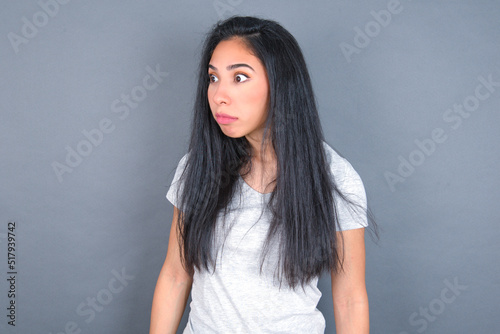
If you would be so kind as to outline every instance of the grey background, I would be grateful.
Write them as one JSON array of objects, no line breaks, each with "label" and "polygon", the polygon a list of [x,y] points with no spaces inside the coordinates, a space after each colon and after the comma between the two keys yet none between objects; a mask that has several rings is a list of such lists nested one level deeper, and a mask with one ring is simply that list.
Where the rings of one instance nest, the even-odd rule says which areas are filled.
[{"label": "grey background", "polygon": [[[294,34],[304,51],[314,85],[327,141],[351,162],[364,180],[370,205],[383,231],[378,246],[367,236],[367,283],[372,333],[499,333],[499,277],[499,185],[498,163],[500,87],[494,87],[487,98],[474,107],[474,95],[480,76],[500,82],[500,3],[496,1],[401,1],[387,26],[377,25],[371,11],[387,10],[395,1],[259,1],[237,0],[203,1],[69,1],[49,16],[36,1],[3,1],[0,16],[0,111],[0,310],[0,333],[148,333],[153,288],[166,253],[173,206],[165,199],[176,165],[186,150],[200,44],[206,31],[219,19],[237,13],[276,19]],[[7,222],[16,221],[16,327],[7,326]],[[63,173],[59,181],[53,163],[66,164],[67,146],[89,151],[82,131],[96,129],[104,118],[112,129],[72,171]],[[158,67],[169,75],[126,116],[111,105],[124,94],[139,93],[147,67]],[[327,319],[327,333],[335,333],[329,275],[319,280],[323,296],[318,307]],[[369,43],[347,58],[342,52],[342,42],[355,47],[356,28],[371,28]],[[391,187],[385,175],[398,172],[401,157],[419,164]],[[415,140],[429,139],[436,128],[443,138],[429,154],[419,153]],[[38,20],[37,32],[24,28],[27,39],[15,49],[8,36],[23,38],[23,25]],[[473,110],[467,118],[446,110],[467,101]],[[115,280],[123,270],[127,278]],[[185,326],[186,311],[180,329]]]}]

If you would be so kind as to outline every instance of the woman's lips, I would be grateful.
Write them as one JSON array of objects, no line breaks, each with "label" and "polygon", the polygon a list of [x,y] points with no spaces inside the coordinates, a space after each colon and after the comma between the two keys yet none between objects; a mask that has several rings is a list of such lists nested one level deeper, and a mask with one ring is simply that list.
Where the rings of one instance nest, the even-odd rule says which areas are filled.
[{"label": "woman's lips", "polygon": [[237,118],[226,114],[220,113],[216,113],[216,119],[219,124],[229,124],[237,120]]}]

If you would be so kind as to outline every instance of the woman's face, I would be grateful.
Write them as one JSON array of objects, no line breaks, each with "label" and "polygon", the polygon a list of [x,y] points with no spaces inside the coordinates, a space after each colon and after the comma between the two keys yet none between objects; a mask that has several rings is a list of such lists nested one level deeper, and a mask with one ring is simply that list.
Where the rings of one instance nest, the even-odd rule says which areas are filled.
[{"label": "woman's face", "polygon": [[236,38],[220,42],[215,49],[210,60],[208,70],[210,81],[208,88],[208,99],[212,114],[224,134],[233,138],[239,138],[245,136],[250,142],[260,142],[263,138],[263,130],[267,115],[269,96],[269,85],[266,71],[260,60],[249,51],[244,42]]}]

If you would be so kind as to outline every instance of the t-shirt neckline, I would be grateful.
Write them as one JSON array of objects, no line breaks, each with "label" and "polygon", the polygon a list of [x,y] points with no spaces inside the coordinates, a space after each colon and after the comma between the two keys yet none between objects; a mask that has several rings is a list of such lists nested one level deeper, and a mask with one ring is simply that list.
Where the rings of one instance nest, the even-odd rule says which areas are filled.
[{"label": "t-shirt neckline", "polygon": [[239,174],[239,178],[243,184],[253,192],[259,195],[263,196],[267,196],[271,194],[273,192],[266,193],[262,193],[253,188],[245,181],[241,175],[242,174]]}]

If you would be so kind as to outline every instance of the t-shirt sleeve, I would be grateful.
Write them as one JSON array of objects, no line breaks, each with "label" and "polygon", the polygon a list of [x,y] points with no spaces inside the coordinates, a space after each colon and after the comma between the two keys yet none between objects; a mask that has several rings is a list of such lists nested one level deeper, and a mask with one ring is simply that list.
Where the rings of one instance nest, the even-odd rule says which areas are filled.
[{"label": "t-shirt sleeve", "polygon": [[183,183],[181,177],[186,165],[187,160],[188,156],[187,152],[181,159],[178,164],[175,174],[170,187],[166,195],[166,197],[174,206],[179,207],[180,197],[182,193],[183,187]]},{"label": "t-shirt sleeve", "polygon": [[323,142],[327,161],[330,165],[330,169],[333,178],[338,189],[351,203],[344,201],[336,192],[334,195],[335,207],[336,205],[339,226],[342,231],[366,227],[368,226],[367,211],[367,200],[364,185],[359,175],[347,159],[342,157],[331,147],[325,142]]},{"label": "t-shirt sleeve", "polygon": [[366,210],[367,206],[367,200],[364,185],[359,175],[348,161],[342,158],[344,165],[342,176],[339,179],[337,186],[342,193],[351,201],[356,205],[348,203],[337,196],[336,202],[340,228],[342,231],[365,227],[369,226],[368,225]]}]

